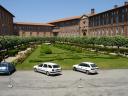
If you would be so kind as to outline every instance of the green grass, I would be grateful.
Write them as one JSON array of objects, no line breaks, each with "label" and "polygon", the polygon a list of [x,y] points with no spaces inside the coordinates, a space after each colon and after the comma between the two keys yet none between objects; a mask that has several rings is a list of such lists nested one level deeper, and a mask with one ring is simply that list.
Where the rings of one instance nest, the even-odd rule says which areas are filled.
[{"label": "green grass", "polygon": [[46,62],[51,61],[49,62],[54,62],[61,65],[62,69],[71,69],[72,67],[72,65],[77,64],[81,62],[86,62],[84,61],[92,62],[96,63],[100,69],[113,69],[128,68],[128,58],[126,58],[115,56],[108,55],[96,53],[94,52],[87,51],[80,53],[74,52],[69,50],[65,50],[57,48],[51,45],[48,47],[52,50],[52,54],[42,54],[40,53],[42,49],[41,50],[41,46],[37,46],[39,47],[25,60],[22,64],[18,64],[17,67],[17,69],[22,70],[32,70],[33,66],[42,62]]}]

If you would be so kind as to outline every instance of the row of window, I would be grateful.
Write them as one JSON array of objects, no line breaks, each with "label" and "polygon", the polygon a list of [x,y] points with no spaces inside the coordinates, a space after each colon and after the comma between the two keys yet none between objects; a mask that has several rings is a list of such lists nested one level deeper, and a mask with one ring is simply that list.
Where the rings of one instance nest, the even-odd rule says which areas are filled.
[{"label": "row of window", "polygon": [[19,29],[20,30],[24,30],[29,31],[27,30],[32,30],[35,31],[33,30],[38,31],[45,31],[53,29],[52,28],[47,26],[43,27],[45,26],[14,26],[15,31],[16,30]]},{"label": "row of window", "polygon": [[96,29],[92,30],[94,29],[88,31],[90,32],[88,33],[89,35],[98,36],[105,36],[103,35],[107,36],[120,35],[128,35],[128,27],[127,25],[126,30],[124,30],[124,26],[120,27],[118,27],[112,28],[108,29],[110,28],[104,29]]},{"label": "row of window", "polygon": [[73,20],[71,21],[61,22],[58,24],[56,25],[62,27],[68,26],[77,25],[78,25],[80,20]]},{"label": "row of window", "polygon": [[21,35],[24,36],[50,36],[51,35],[50,32],[46,33],[48,32],[43,32],[43,35],[42,32],[33,32],[35,33],[31,32],[22,32]]},{"label": "row of window", "polygon": [[126,7],[122,7],[124,8],[120,8],[120,9],[109,12],[108,12],[94,16],[90,17],[89,20],[89,26],[91,27],[104,25],[116,23],[116,24],[121,23],[128,22],[128,8]]}]

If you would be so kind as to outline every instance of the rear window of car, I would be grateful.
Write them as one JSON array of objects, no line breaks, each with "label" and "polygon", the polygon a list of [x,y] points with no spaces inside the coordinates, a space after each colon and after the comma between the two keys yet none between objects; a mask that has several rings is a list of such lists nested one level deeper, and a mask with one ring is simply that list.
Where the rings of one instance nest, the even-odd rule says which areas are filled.
[{"label": "rear window of car", "polygon": [[59,68],[61,66],[57,65],[53,65],[53,68]]},{"label": "rear window of car", "polygon": [[7,64],[0,64],[0,67],[7,67]]},{"label": "rear window of car", "polygon": [[95,64],[91,64],[92,67],[97,67],[97,65]]}]

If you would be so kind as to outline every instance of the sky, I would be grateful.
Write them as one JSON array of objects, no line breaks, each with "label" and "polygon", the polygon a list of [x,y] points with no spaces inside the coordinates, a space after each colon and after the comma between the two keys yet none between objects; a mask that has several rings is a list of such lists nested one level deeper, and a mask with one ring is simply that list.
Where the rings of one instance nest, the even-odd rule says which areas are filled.
[{"label": "sky", "polygon": [[90,10],[93,8],[95,8],[95,12],[98,13],[102,12],[106,10],[112,9],[114,6],[115,5],[121,6],[123,5],[125,1],[128,1],[128,0],[4,0],[0,0],[0,5],[1,5],[9,11],[15,16],[14,21],[15,22],[34,22],[45,23],[49,22],[62,18],[70,17],[75,16],[81,16],[81,15],[90,13]]}]

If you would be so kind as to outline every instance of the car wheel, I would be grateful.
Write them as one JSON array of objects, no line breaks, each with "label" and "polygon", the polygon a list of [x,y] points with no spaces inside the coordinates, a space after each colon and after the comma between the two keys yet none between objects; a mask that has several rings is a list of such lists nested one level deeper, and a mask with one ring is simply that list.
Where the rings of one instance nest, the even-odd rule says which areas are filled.
[{"label": "car wheel", "polygon": [[78,71],[77,70],[74,66],[73,69],[74,71]]},{"label": "car wheel", "polygon": [[37,69],[35,68],[34,67],[34,71],[37,72]]},{"label": "car wheel", "polygon": [[46,75],[49,76],[50,75],[49,72],[46,72]]},{"label": "car wheel", "polygon": [[89,76],[89,71],[87,69],[86,74],[88,74]]}]

